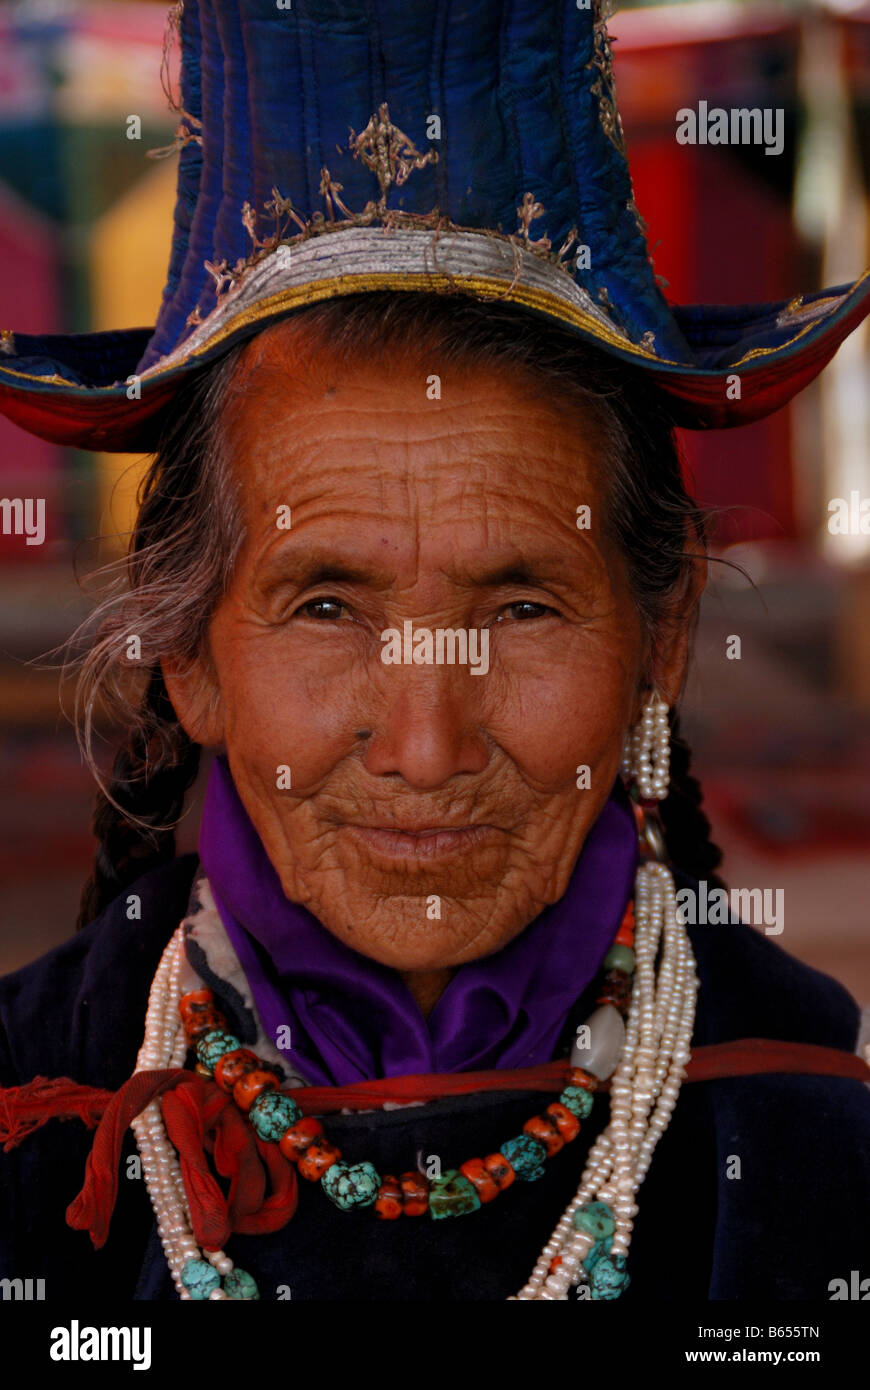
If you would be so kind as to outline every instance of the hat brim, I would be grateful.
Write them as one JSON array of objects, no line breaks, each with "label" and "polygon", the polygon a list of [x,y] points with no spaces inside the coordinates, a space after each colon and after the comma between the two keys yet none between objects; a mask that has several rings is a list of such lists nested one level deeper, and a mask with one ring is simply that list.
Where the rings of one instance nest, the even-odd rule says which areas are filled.
[{"label": "hat brim", "polygon": [[854,283],[768,305],[672,307],[673,320],[687,346],[686,361],[660,356],[654,342],[631,342],[605,307],[595,304],[567,272],[535,253],[478,232],[455,232],[434,250],[431,233],[357,229],[280,248],[249,269],[174,351],[137,375],[152,329],[51,337],[0,334],[0,410],[21,427],[52,442],[102,451],[151,452],[158,446],[163,409],[191,375],[276,321],[324,299],[371,291],[455,293],[512,303],[566,328],[604,351],[644,370],[670,399],[675,423],[689,429],[732,428],[764,417],[786,404],[823,369],[843,340],[870,313],[870,270]]}]

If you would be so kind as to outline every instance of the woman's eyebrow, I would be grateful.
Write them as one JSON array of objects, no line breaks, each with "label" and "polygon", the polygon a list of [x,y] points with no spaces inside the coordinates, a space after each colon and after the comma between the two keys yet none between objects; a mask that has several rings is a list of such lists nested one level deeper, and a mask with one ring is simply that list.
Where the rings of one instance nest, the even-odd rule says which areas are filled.
[{"label": "woman's eyebrow", "polygon": [[543,577],[543,573],[539,567],[521,563],[511,563],[489,570],[468,575],[475,583],[483,587],[497,587],[505,585],[533,585]]},{"label": "woman's eyebrow", "polygon": [[576,572],[576,557],[566,557],[555,551],[520,560],[512,560],[488,566],[457,566],[453,572],[456,578],[473,586],[493,588],[512,585],[521,586],[536,586],[545,582],[566,581]]},{"label": "woman's eyebrow", "polygon": [[[289,547],[263,561],[258,578],[264,584],[291,582],[305,588],[331,583],[359,584],[377,588],[386,588],[395,581],[395,574],[376,561],[344,560],[334,553],[319,547],[315,549]],[[539,586],[545,583],[566,582],[577,578],[576,557],[565,557],[553,551],[525,559],[515,559],[492,563],[451,563],[446,571],[451,579],[472,588],[495,588],[507,586]]]},{"label": "woman's eyebrow", "polygon": [[375,587],[386,587],[394,577],[385,569],[375,564],[362,563],[342,560],[332,553],[319,547],[315,550],[290,546],[264,560],[258,576],[263,583],[282,582],[293,582],[305,588],[331,583],[365,584]]}]

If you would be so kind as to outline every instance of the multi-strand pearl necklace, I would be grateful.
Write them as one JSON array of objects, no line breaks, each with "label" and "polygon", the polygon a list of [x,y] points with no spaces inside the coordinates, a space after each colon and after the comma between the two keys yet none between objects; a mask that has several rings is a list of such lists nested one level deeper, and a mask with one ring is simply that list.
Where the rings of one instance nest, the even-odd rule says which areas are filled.
[{"label": "multi-strand pearl necklace", "polygon": [[[182,1281],[182,1272],[189,1262],[205,1259],[224,1278],[233,1274],[233,1262],[223,1251],[201,1252],[193,1234],[187,1198],[177,1154],[166,1133],[159,1099],[154,1099],[131,1123],[141,1158],[144,1178],[172,1279],[181,1299],[193,1297]],[[178,1002],[182,992],[181,980],[186,961],[183,924],[176,930],[163,954],[150,991],[143,1044],[137,1057],[136,1072],[182,1067],[188,1050],[186,1035],[178,1013]],[[209,1293],[210,1300],[221,1300],[229,1297],[221,1286]]]},{"label": "multi-strand pearl necklace", "polygon": [[[544,1247],[525,1286],[514,1297],[519,1300],[567,1301],[572,1285],[586,1284],[583,1262],[596,1245],[598,1232],[591,1231],[587,1205],[596,1200],[609,1206],[614,1226],[608,1257],[613,1270],[611,1296],[616,1296],[627,1280],[625,1265],[637,1208],[635,1197],[648,1169],[656,1145],[669,1123],[690,1056],[698,981],[687,931],[679,920],[673,876],[663,863],[649,862],[640,866],[635,879],[635,980],[620,1058],[612,1073],[596,1073],[603,1082],[611,1074],[611,1120],[591,1148],[578,1190]],[[661,959],[657,974],[654,966],[661,942]]]},{"label": "multi-strand pearl necklace", "polygon": [[[688,935],[679,920],[673,878],[664,863],[646,862],[638,870],[635,882],[635,980],[627,1023],[607,1004],[590,1019],[591,1047],[574,1046],[570,1064],[587,1068],[603,1081],[611,1077],[611,1121],[591,1148],[578,1190],[545,1245],[526,1283],[513,1300],[567,1301],[572,1285],[585,1286],[589,1275],[582,1262],[599,1253],[606,1236],[606,1271],[596,1271],[596,1297],[616,1297],[629,1280],[625,1268],[636,1209],[635,1197],[675,1105],[689,1058],[698,983]],[[132,1123],[142,1161],[143,1173],[172,1279],[181,1299],[190,1299],[190,1269],[212,1267],[223,1281],[207,1295],[211,1300],[249,1296],[250,1276],[238,1270],[224,1251],[202,1252],[195,1240],[178,1157],[166,1133],[159,1100],[153,1100]],[[183,927],[177,929],[165,950],[151,987],[143,1045],[137,1057],[136,1072],[183,1066],[189,1042],[177,1010],[187,967]],[[617,1052],[597,1034],[606,1012],[607,1027],[625,1029]],[[605,1213],[606,1226],[602,1231],[600,1213]]]}]

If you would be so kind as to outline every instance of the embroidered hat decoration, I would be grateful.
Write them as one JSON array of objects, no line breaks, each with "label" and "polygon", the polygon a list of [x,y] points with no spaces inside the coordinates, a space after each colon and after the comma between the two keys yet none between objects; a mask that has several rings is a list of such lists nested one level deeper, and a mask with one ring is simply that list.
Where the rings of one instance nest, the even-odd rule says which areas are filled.
[{"label": "embroidered hat decoration", "polygon": [[671,306],[658,284],[634,197],[615,88],[605,0],[483,0],[461,10],[443,0],[424,5],[400,0],[298,0],[287,10],[268,0],[184,0],[169,15],[181,46],[177,197],[168,277],[155,327],[61,337],[0,332],[0,409],[19,425],[49,440],[103,450],[149,450],[156,446],[162,409],[190,374],[282,317],[325,298],[376,290],[466,294],[514,303],[647,372],[671,399],[676,423],[696,429],[741,425],[777,410],[814,378],[870,309],[870,270],[855,282],[778,303],[743,306]]}]

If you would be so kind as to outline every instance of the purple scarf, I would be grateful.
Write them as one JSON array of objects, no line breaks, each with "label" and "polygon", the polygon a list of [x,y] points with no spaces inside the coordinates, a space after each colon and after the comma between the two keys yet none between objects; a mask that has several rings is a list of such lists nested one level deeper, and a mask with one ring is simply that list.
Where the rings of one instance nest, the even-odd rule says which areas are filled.
[{"label": "purple scarf", "polygon": [[628,799],[618,780],[576,863],[565,893],[498,953],[459,966],[427,1019],[397,972],[352,950],[330,934],[307,909],[285,898],[279,879],[237,793],[224,756],[213,763],[205,799],[199,841],[200,858],[222,920],[249,983],[266,1034],[275,1042],[278,1028],[290,1025],[292,1045],[287,1058],[310,1083],[339,1085],[397,1075],[530,1066],[550,1060],[569,1011],[599,967],[613,939],[632,891],[637,858],[636,828]]}]

